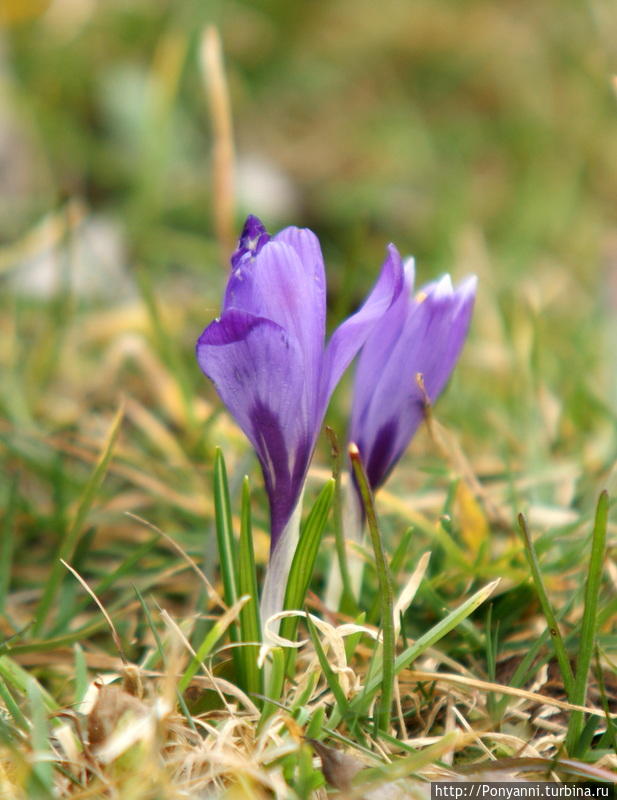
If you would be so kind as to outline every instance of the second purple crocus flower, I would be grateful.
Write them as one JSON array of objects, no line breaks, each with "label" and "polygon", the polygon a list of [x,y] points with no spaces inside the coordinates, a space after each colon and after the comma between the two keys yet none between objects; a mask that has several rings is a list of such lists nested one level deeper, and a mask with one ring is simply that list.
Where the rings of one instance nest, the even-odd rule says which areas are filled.
[{"label": "second purple crocus flower", "polygon": [[[371,489],[375,491],[384,483],[403,454],[424,417],[426,402],[434,403],[444,388],[458,359],[465,341],[475,300],[476,278],[471,276],[455,290],[448,275],[424,287],[414,296],[414,261],[410,258],[405,265],[405,288],[375,326],[363,347],[358,362],[354,384],[352,414],[349,437],[358,447]],[[353,477],[346,497],[343,521],[345,538],[358,543],[363,540],[365,520],[361,498]],[[333,565],[326,595],[326,606],[337,608],[341,596],[342,586],[338,565]],[[363,561],[352,551],[347,558],[352,590],[357,596],[362,579]]]},{"label": "second purple crocus flower", "polygon": [[[359,448],[371,487],[374,491],[383,484],[402,455],[424,417],[426,399],[433,404],[444,388],[458,359],[465,341],[473,309],[477,282],[475,277],[468,278],[454,290],[449,274],[427,285],[414,297],[414,265],[411,259],[405,264],[405,289],[377,323],[362,349],[355,377],[350,438]],[[423,387],[419,384],[418,375],[422,378]]]}]

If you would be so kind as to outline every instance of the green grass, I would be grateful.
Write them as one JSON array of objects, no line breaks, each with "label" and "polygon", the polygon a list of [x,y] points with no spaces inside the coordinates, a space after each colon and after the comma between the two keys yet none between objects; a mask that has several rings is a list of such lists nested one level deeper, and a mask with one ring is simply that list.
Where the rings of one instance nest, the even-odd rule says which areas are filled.
[{"label": "green grass", "polygon": [[[560,2],[508,4],[334,0],[330,3],[204,3],[184,0],[174,3],[94,4],[80,12],[68,4],[8,4],[34,17],[11,22],[3,32],[0,259],[0,796],[22,799],[56,797],[176,798],[202,790],[224,796],[309,798],[327,784],[325,758],[346,756],[358,774],[349,785],[379,791],[390,782],[424,780],[432,768],[514,770],[521,775],[614,779],[617,640],[614,568],[617,418],[615,189],[617,185],[614,14],[607,6]],[[337,434],[321,436],[307,486],[302,533],[285,606],[311,615],[285,618],[280,635],[303,642],[299,648],[276,647],[258,663],[261,630],[257,604],[268,556],[268,510],[256,458],[194,363],[194,341],[218,311],[226,273],[215,232],[212,131],[199,56],[202,27],[210,22],[220,28],[234,117],[238,163],[255,154],[286,175],[290,191],[276,207],[276,185],[249,201],[241,182],[233,224],[249,211],[262,215],[270,228],[306,224],[319,234],[327,260],[331,326],[356,307],[374,279],[388,240],[416,256],[419,284],[447,270],[457,278],[477,272],[480,288],[471,335],[451,384],[434,410],[433,436],[424,428],[375,501],[376,518],[359,599],[351,597],[340,523],[340,484],[350,399],[348,379],[336,394],[326,422]],[[27,259],[57,255],[56,293],[44,298],[19,290]],[[427,550],[431,561],[400,626],[387,616]],[[323,607],[330,568],[339,560],[348,586],[339,610]],[[122,288],[114,288],[99,253],[127,272]],[[100,277],[106,294],[82,290],[90,277]],[[103,757],[90,744],[103,725]],[[107,622],[85,585],[110,615],[118,640]],[[332,480],[331,449],[340,450]]]}]

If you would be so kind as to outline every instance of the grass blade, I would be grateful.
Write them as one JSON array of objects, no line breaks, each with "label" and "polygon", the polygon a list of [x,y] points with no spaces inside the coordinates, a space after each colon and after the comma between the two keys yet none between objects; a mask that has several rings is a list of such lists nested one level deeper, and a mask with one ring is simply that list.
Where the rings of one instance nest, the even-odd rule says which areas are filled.
[{"label": "grass blade", "polygon": [[[6,656],[0,656],[0,680],[4,681],[9,688],[13,688],[15,692],[23,696],[27,694],[29,682],[33,680],[26,670],[20,666],[17,662]],[[46,709],[50,712],[56,712],[58,709],[58,705],[52,697],[43,687],[39,685],[39,691],[43,699]]]},{"label": "grass blade", "polygon": [[238,590],[241,596],[247,595],[251,598],[242,608],[239,615],[240,641],[245,645],[237,649],[241,666],[242,688],[252,697],[263,692],[262,683],[262,673],[257,664],[259,645],[247,645],[247,642],[261,642],[261,632],[256,571],[252,533],[249,480],[246,476],[243,481],[242,494],[240,538],[238,553]]},{"label": "grass blade", "polygon": [[201,668],[203,662],[212,651],[217,642],[223,635],[232,622],[237,616],[242,606],[246,602],[246,598],[241,598],[237,603],[221,615],[210,629],[199,647],[190,661],[184,673],[178,683],[178,690],[183,693],[188,687],[192,679]]},{"label": "grass blade", "polygon": [[[462,737],[460,733],[455,730],[444,735],[440,740],[429,746],[411,754],[397,759],[388,764],[375,767],[370,767],[361,771],[353,781],[354,787],[362,787],[365,793],[370,789],[372,794],[381,789],[385,798],[389,795],[388,790],[394,782],[413,776],[417,771],[429,765],[433,764],[444,755],[454,750]],[[414,793],[410,791],[410,797]]]},{"label": "grass blade", "polygon": [[325,678],[334,697],[340,713],[343,718],[347,717],[349,706],[347,699],[340,685],[338,677],[332,668],[321,644],[313,622],[309,614],[306,614],[306,620],[307,626],[310,637],[318,658],[319,663]]},{"label": "grass blade", "polygon": [[[354,656],[356,649],[364,634],[361,632],[357,632],[345,637],[344,645],[346,658],[349,663]],[[364,626],[366,621],[366,612],[361,612],[354,620],[354,624],[360,626]]]},{"label": "grass blade", "polygon": [[49,728],[44,698],[38,682],[30,677],[27,682],[27,692],[30,710],[31,741],[33,753],[32,767],[28,782],[28,790],[31,797],[42,798],[51,798],[55,797],[52,755],[49,743]]},{"label": "grass blade", "polygon": [[28,720],[21,710],[18,704],[13,697],[4,679],[0,679],[0,698],[4,703],[6,709],[12,717],[15,724],[24,731],[29,731],[29,722]]},{"label": "grass blade", "polygon": [[[481,589],[448,615],[440,622],[424,634],[396,658],[394,664],[394,670],[396,675],[407,667],[427,649],[433,646],[448,633],[455,628],[478,608],[492,593],[500,581],[497,579]],[[381,683],[381,670],[377,670],[367,683],[362,694],[358,695],[350,705],[355,711],[368,706]]]},{"label": "grass blade", "polygon": [[573,703],[574,689],[574,678],[561,633],[555,616],[548,598],[542,577],[539,563],[533,542],[528,527],[526,518],[523,514],[519,514],[518,519],[526,547],[526,552],[537,594],[548,625],[551,638],[567,696],[569,701]]},{"label": "grass blade", "polygon": [[[312,575],[315,562],[330,509],[335,487],[335,479],[330,479],[323,487],[302,527],[298,543],[291,566],[285,594],[284,605],[284,610],[299,610],[303,608],[306,594]],[[288,617],[281,621],[280,635],[285,638],[294,640],[298,623],[297,617]],[[293,651],[289,654],[293,657]]]},{"label": "grass blade", "polygon": [[36,637],[40,633],[44,626],[55,599],[65,572],[61,561],[70,562],[83,530],[85,521],[103,481],[112,456],[114,447],[120,430],[124,412],[123,404],[121,405],[112,422],[104,447],[92,473],[83,491],[75,517],[61,542],[53,563],[50,576],[38,606],[31,634]]},{"label": "grass blade", "polygon": [[[600,495],[597,505],[592,536],[591,552],[584,597],[584,609],[581,627],[573,694],[569,699],[574,704],[585,705],[589,673],[594,652],[597,627],[597,618],[598,600],[601,588],[603,566],[606,544],[607,523],[609,503],[608,493],[604,490]],[[584,755],[577,750],[583,727],[583,712],[576,711],[571,713],[566,740],[566,749],[569,754],[581,756]]]},{"label": "grass blade", "polygon": [[[229,609],[237,603],[239,597],[237,583],[238,568],[235,555],[237,546],[233,535],[232,517],[230,495],[225,462],[221,449],[217,447],[215,455],[214,474],[214,489],[215,525],[220,567],[222,577],[224,600]],[[242,680],[243,661],[240,649],[234,648],[232,654],[236,675]],[[230,639],[234,643],[239,642],[238,627],[233,623],[229,630]]]},{"label": "grass blade", "polygon": [[[238,598],[238,593],[236,579],[237,571],[235,559],[235,545],[232,526],[232,517],[229,490],[225,462],[221,449],[217,447],[215,456],[214,475],[214,490],[216,533],[224,591],[224,598],[228,607],[234,605]],[[236,640],[237,636],[232,635],[232,640]]]},{"label": "grass blade", "polygon": [[[405,561],[410,551],[410,545],[412,537],[415,531],[413,527],[409,527],[404,533],[396,547],[390,563],[390,572],[394,580],[403,567]],[[376,595],[373,601],[370,609],[367,615],[367,619],[371,622],[376,621],[378,617],[380,600],[379,595]]]},{"label": "grass blade", "polygon": [[273,647],[270,653],[272,664],[264,671],[269,675],[267,692],[267,696],[263,706],[257,729],[258,734],[262,731],[266,722],[279,706],[279,701],[282,695],[285,679],[285,666],[286,662],[284,650],[280,647]]},{"label": "grass blade", "polygon": [[318,706],[313,712],[305,731],[305,739],[320,739],[323,735],[322,730],[325,718],[325,706]]},{"label": "grass blade", "polygon": [[374,552],[381,604],[381,625],[383,634],[380,708],[377,716],[379,729],[385,731],[389,729],[394,686],[395,636],[394,615],[393,617],[394,599],[392,581],[384,550],[375,510],[372,493],[364,469],[357,446],[352,443],[349,447],[349,453],[355,478],[360,490]]},{"label": "grass blade", "polygon": [[145,617],[146,622],[154,639],[155,647],[148,655],[142,664],[142,669],[155,669],[160,663],[163,669],[167,670],[167,660],[162,641],[153,619],[148,605],[138,587],[134,586],[134,590],[140,604]]}]

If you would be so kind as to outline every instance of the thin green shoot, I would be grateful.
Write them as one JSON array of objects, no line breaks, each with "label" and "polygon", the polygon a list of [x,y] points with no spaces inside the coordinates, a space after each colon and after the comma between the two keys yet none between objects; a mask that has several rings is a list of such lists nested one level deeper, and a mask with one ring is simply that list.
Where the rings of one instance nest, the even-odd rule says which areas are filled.
[{"label": "thin green shoot", "polygon": [[0,697],[4,703],[8,711],[12,717],[17,727],[21,728],[24,732],[29,730],[29,721],[22,711],[19,705],[14,698],[5,680],[0,677]]},{"label": "thin green shoot", "polygon": [[323,726],[325,718],[325,706],[318,706],[313,712],[305,731],[305,738],[309,739],[313,738],[319,740],[323,737]]},{"label": "thin green shoot", "polygon": [[[364,634],[360,631],[359,632],[353,633],[345,637],[344,642],[345,653],[348,664],[351,661],[355,653],[357,647]],[[362,611],[355,619],[353,623],[359,626],[363,626],[366,621],[366,612]]]},{"label": "thin green shoot", "polygon": [[279,702],[282,695],[285,681],[285,674],[286,662],[284,650],[280,647],[273,647],[270,652],[271,663],[270,668],[265,671],[269,677],[266,697],[262,709],[257,729],[258,734],[262,731],[269,718],[273,715],[280,704]]},{"label": "thin green shoot", "polygon": [[35,757],[32,764],[28,788],[31,797],[42,798],[51,798],[55,797],[54,784],[54,769],[52,761],[53,756],[49,742],[49,727],[45,702],[39,683],[33,678],[28,678],[26,686],[30,716],[31,744]]},{"label": "thin green shoot", "polygon": [[[496,667],[499,637],[499,621],[495,624],[495,629],[493,632],[493,606],[491,603],[488,608],[486,620],[486,634],[485,638],[487,674],[489,681],[495,683],[496,679]],[[496,698],[494,693],[490,693],[487,698],[487,706],[490,716],[494,717],[496,709]]]},{"label": "thin green shoot", "polygon": [[382,690],[377,718],[379,730],[388,730],[390,725],[390,713],[392,704],[394,687],[395,631],[393,614],[394,602],[393,586],[380,532],[371,491],[357,446],[352,443],[349,447],[349,453],[355,478],[360,491],[374,552],[381,604],[381,624],[383,639],[381,682]]},{"label": "thin green shoot", "polygon": [[330,665],[329,660],[324,650],[313,622],[307,612],[306,619],[307,628],[321,668],[329,688],[335,700],[342,718],[347,718],[349,709],[349,704],[341,686],[337,675]]},{"label": "thin green shoot", "polygon": [[[238,568],[236,561],[237,546],[233,532],[230,495],[225,462],[221,449],[217,447],[215,455],[214,472],[214,490],[215,524],[219,561],[223,584],[224,600],[228,607],[235,605],[239,597],[237,584]],[[240,648],[234,648],[232,654],[236,674],[241,682],[243,675],[243,656]],[[239,643],[239,633],[236,625],[232,625],[229,632],[232,643]]]},{"label": "thin green shoot", "polygon": [[[390,573],[394,580],[404,567],[405,561],[409,555],[411,539],[414,533],[414,528],[410,527],[405,530],[395,549],[390,562]],[[378,620],[380,604],[380,596],[377,592],[366,618],[371,622]]]},{"label": "thin green shoot", "polygon": [[[233,534],[231,506],[225,461],[221,449],[217,447],[215,455],[214,476],[214,492],[216,531],[218,548],[224,591],[224,599],[228,607],[233,605],[237,600],[238,596],[237,583],[237,570],[235,558],[236,545]],[[237,637],[232,634],[232,641],[236,641]]]},{"label": "thin green shoot", "polygon": [[[585,705],[590,670],[596,642],[598,601],[601,589],[604,557],[605,556],[609,501],[608,493],[604,490],[598,499],[592,536],[590,561],[585,585],[583,618],[581,623],[576,670],[572,696],[568,695],[571,703],[578,705]],[[565,742],[567,752],[573,755],[583,756],[579,751],[579,738],[582,732],[583,722],[583,712],[576,711],[571,713]]]},{"label": "thin green shoot", "polygon": [[263,692],[262,681],[262,673],[257,664],[261,636],[256,569],[253,544],[250,499],[250,490],[248,477],[244,477],[242,489],[240,536],[238,552],[238,569],[237,580],[238,590],[241,596],[248,595],[250,598],[240,611],[239,620],[240,633],[239,640],[244,645],[238,649],[238,658],[241,668],[242,688],[254,698]]},{"label": "thin green shoot", "polygon": [[574,702],[574,678],[558,623],[548,598],[535,549],[528,527],[526,518],[523,514],[519,514],[518,519],[520,528],[524,538],[526,552],[536,590],[548,627],[554,650],[560,670],[566,694],[570,702]]}]

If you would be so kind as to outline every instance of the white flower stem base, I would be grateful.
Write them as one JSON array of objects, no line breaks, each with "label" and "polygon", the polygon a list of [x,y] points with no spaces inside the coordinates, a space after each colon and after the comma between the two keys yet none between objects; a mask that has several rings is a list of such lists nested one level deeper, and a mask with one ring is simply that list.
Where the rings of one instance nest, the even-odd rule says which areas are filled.
[{"label": "white flower stem base", "polygon": [[[266,572],[261,596],[260,613],[264,643],[268,645],[268,627],[266,623],[269,618],[283,610],[283,606],[286,588],[291,566],[298,542],[302,509],[302,494],[273,551]],[[270,623],[270,630],[277,633],[281,621]]]},{"label": "white flower stem base", "polygon": [[[342,527],[345,543],[351,542],[359,546],[363,544],[365,533],[361,505],[357,493],[353,487],[351,478],[342,486],[343,498]],[[343,590],[343,586],[338,557],[334,558],[328,578],[325,596],[326,607],[334,611],[338,610]],[[359,596],[362,581],[364,568],[364,560],[355,549],[351,548],[346,550],[348,570],[353,594],[356,600]]]}]

